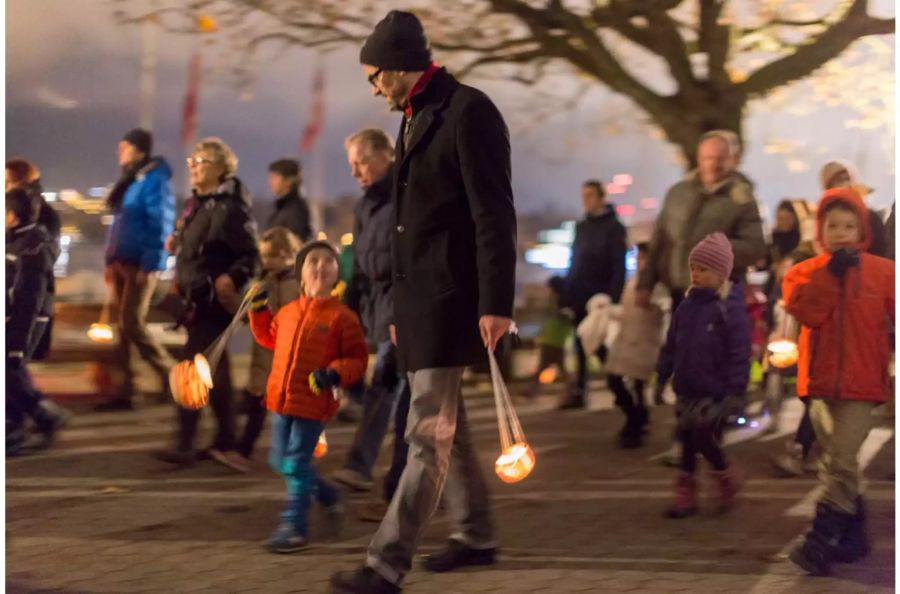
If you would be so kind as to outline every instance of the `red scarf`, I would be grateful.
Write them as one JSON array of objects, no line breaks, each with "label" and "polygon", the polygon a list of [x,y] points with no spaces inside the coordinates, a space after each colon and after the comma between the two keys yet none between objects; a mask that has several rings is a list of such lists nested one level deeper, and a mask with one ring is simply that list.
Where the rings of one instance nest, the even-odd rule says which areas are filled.
[{"label": "red scarf", "polygon": [[407,119],[409,119],[413,116],[413,112],[411,102],[412,97],[421,93],[426,87],[434,75],[440,68],[436,62],[432,62],[420,77],[409,93],[404,109],[404,113]]}]

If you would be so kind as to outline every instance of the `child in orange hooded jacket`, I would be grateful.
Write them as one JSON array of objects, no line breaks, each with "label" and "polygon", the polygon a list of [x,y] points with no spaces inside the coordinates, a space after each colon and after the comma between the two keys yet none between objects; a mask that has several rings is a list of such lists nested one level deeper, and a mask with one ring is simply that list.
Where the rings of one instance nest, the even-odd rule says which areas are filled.
[{"label": "child in orange hooded jacket", "polygon": [[267,382],[266,408],[273,413],[272,437],[269,458],[271,467],[283,476],[287,485],[288,501],[279,526],[265,545],[272,552],[289,553],[306,547],[308,536],[307,514],[312,496],[322,503],[334,523],[339,523],[343,513],[338,490],[317,476],[312,465],[313,452],[325,424],[336,412],[339,403],[332,393],[335,388],[351,385],[363,377],[369,357],[362,328],[356,315],[331,294],[338,281],[338,253],[328,242],[316,241],[305,245],[297,255],[296,266],[302,296],[282,307],[274,316],[262,298],[255,298],[250,317],[251,330],[256,341],[265,348],[274,350],[273,365]]},{"label": "child in orange hooded jacket", "polygon": [[786,274],[783,283],[785,307],[802,325],[799,347],[798,395],[810,399],[810,413],[817,437],[825,449],[824,492],[818,504],[812,529],[790,555],[791,560],[814,575],[828,574],[832,561],[851,562],[857,560],[869,552],[857,458],[858,452],[870,429],[872,409],[889,398],[890,388],[888,369],[890,354],[889,331],[894,321],[894,262],[865,252],[871,239],[868,211],[859,196],[852,188],[834,188],[824,193],[817,209],[818,241],[826,252],[793,266]]}]

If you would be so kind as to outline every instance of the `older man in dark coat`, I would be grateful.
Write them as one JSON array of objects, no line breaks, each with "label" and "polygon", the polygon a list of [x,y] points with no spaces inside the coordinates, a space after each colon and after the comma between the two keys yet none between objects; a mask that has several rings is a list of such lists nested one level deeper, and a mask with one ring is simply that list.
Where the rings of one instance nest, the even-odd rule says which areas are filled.
[{"label": "older man in dark coat", "polygon": [[361,63],[376,96],[384,96],[392,108],[404,113],[398,141],[393,196],[396,222],[392,239],[396,340],[401,361],[408,373],[412,394],[407,433],[410,450],[407,466],[386,515],[369,546],[365,568],[332,576],[333,592],[398,592],[425,526],[443,494],[454,527],[447,549],[425,558],[426,569],[443,572],[465,565],[493,564],[496,545],[487,490],[473,446],[461,394],[463,368],[478,361],[487,346],[490,350],[510,327],[514,295],[516,223],[510,181],[510,148],[507,128],[499,111],[484,93],[460,83],[433,62],[421,24],[414,15],[393,10],[377,26],[362,48]]}]

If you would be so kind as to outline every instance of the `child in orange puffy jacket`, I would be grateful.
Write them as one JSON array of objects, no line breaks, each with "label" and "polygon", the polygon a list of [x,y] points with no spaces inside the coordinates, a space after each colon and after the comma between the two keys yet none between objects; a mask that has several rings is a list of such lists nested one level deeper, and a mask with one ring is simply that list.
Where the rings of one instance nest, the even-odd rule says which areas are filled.
[{"label": "child in orange puffy jacket", "polygon": [[791,560],[812,574],[828,574],[832,562],[853,562],[867,554],[869,547],[865,529],[865,512],[862,499],[857,454],[870,429],[872,409],[889,398],[890,386],[888,367],[890,355],[889,332],[894,320],[894,265],[892,261],[865,252],[871,239],[868,212],[858,194],[851,188],[834,188],[824,193],[817,210],[818,240],[826,252],[793,266],[786,274],[782,285],[786,310],[802,324],[798,370],[798,395],[810,399],[810,415],[818,438],[824,449],[823,494],[818,504],[812,529],[790,555]]},{"label": "child in orange puffy jacket", "polygon": [[325,424],[337,410],[338,402],[332,391],[337,387],[351,385],[363,377],[368,359],[367,347],[359,319],[331,293],[338,282],[338,254],[328,242],[316,241],[305,245],[297,255],[296,266],[302,296],[282,307],[274,316],[261,296],[256,298],[250,315],[251,329],[256,341],[264,347],[274,350],[274,358],[266,389],[266,408],[273,413],[272,437],[269,458],[271,467],[283,476],[287,485],[288,501],[279,526],[265,545],[270,551],[281,553],[295,552],[306,546],[308,537],[307,516],[312,496],[324,505],[333,523],[337,525],[344,514],[337,489],[317,476],[312,465],[313,452]]}]

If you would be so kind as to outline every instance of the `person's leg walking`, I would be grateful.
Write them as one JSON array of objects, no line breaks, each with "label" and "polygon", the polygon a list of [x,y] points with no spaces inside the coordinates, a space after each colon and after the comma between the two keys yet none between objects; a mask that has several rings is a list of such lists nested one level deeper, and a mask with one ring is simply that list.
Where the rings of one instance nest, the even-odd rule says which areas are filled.
[{"label": "person's leg walking", "polygon": [[370,544],[366,564],[391,583],[399,585],[411,567],[412,558],[425,525],[434,512],[440,499],[448,473],[455,432],[463,367],[418,370],[409,374],[411,398],[406,437],[410,450],[406,466],[395,494],[381,523]]},{"label": "person's leg walking", "polygon": [[[147,362],[161,378],[165,378],[170,368],[175,364],[175,360],[169,355],[147,329],[146,320],[152,296],[157,283],[157,275],[153,273],[147,275],[145,282],[139,284],[138,279],[139,270],[137,266],[121,265],[121,272],[125,286],[120,316],[122,331],[130,342],[135,345],[143,360]],[[165,380],[162,391],[166,389]]]}]

